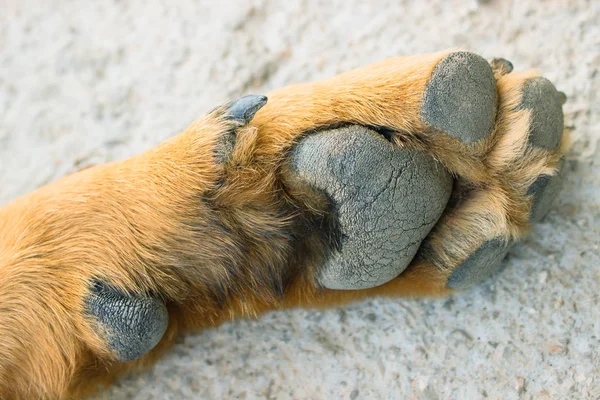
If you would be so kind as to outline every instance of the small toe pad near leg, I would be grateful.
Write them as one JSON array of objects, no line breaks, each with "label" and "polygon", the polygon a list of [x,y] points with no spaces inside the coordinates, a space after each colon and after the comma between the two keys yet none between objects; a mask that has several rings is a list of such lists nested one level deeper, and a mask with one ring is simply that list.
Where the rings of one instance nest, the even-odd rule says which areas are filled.
[{"label": "small toe pad near leg", "polygon": [[545,175],[538,177],[534,183],[529,187],[528,194],[533,196],[532,204],[530,214],[530,220],[533,222],[540,222],[549,211],[562,186],[563,177],[566,169],[564,158],[558,168],[558,172],[553,176]]},{"label": "small toe pad near leg", "polygon": [[448,55],[437,64],[429,80],[423,99],[421,111],[421,119],[424,123],[468,144],[474,143],[491,135],[494,127],[497,105],[497,94],[495,78],[491,67],[487,61],[478,55],[467,52],[456,52]]},{"label": "small toe pad near leg", "polygon": [[267,97],[263,95],[246,95],[230,103],[228,107],[228,118],[237,121],[242,125],[248,124],[253,119],[255,115],[268,101]]},{"label": "small toe pad near leg", "polygon": [[160,300],[151,297],[124,293],[104,283],[95,281],[86,300],[86,309],[88,316],[99,330],[100,335],[104,337],[110,350],[114,353],[119,361],[125,362],[135,360],[150,351],[161,339],[167,328],[169,319],[167,308]]},{"label": "small toe pad near leg", "polygon": [[380,285],[399,275],[413,259],[422,241],[442,214],[452,190],[452,176],[432,158],[416,150],[401,149],[387,141],[379,134],[360,126],[318,132],[302,139],[292,152],[291,163],[292,171],[302,180],[324,195],[332,202],[341,236],[341,249],[330,255],[318,278],[320,284],[329,289],[363,289]]}]

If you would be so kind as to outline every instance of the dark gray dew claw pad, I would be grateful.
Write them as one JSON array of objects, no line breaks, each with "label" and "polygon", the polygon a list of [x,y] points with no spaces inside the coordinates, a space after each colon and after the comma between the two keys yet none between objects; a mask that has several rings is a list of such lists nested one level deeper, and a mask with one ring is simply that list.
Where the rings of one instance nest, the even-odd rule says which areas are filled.
[{"label": "dark gray dew claw pad", "polygon": [[[268,101],[267,97],[263,95],[246,95],[227,104],[226,118],[237,123],[241,126],[246,125],[253,119],[255,115]],[[215,149],[215,160],[217,164],[222,164],[228,161],[234,149],[236,140],[235,131],[224,133],[223,137],[217,143]]]},{"label": "dark gray dew claw pad", "polygon": [[514,68],[513,64],[509,61],[503,58],[494,58],[490,63],[493,69],[499,70],[503,73],[501,74],[506,74],[512,72]]},{"label": "dark gray dew claw pad", "polygon": [[476,250],[460,265],[454,270],[448,279],[447,286],[453,289],[465,289],[486,279],[502,266],[502,261],[506,256],[514,243],[501,238],[495,238],[485,242]]},{"label": "dark gray dew claw pad", "polygon": [[267,97],[263,95],[246,95],[230,103],[228,110],[228,118],[234,120],[239,121],[240,124],[244,125],[249,123],[253,119],[255,115],[268,101]]},{"label": "dark gray dew claw pad", "polygon": [[470,52],[454,52],[444,58],[436,65],[428,83],[423,99],[421,113],[421,120],[426,124],[445,132],[449,136],[459,139],[465,143],[471,144],[487,137],[492,133],[495,123],[497,104],[497,94],[496,83],[492,69],[488,62],[480,56]]},{"label": "dark gray dew claw pad", "polygon": [[150,351],[161,339],[167,328],[169,318],[166,306],[160,300],[147,296],[139,296],[123,293],[101,282],[95,281],[89,295],[86,300],[86,310],[90,318],[96,323],[101,335],[105,337],[109,348],[114,352],[119,361],[125,362],[135,360]]},{"label": "dark gray dew claw pad", "polygon": [[318,279],[322,286],[332,289],[362,289],[378,286],[398,276],[408,265],[415,255],[421,243],[442,214],[451,193],[453,180],[447,170],[432,158],[416,150],[400,149],[384,139],[381,135],[361,126],[351,127],[318,132],[302,139],[292,152],[291,167],[298,177],[319,191],[324,192],[333,203],[342,237],[341,250],[332,254],[325,264]]}]

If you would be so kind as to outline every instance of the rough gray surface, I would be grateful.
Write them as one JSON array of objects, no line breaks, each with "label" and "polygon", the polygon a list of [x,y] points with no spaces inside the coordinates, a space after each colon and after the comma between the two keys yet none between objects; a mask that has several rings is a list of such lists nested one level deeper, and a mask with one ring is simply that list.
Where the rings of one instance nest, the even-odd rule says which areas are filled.
[{"label": "rough gray surface", "polygon": [[510,1],[492,0],[481,6],[472,0],[394,1],[333,0],[328,2],[261,0],[236,2],[235,6],[215,5],[215,1],[139,2],[56,2],[3,0],[0,13],[0,204],[84,165],[128,157],[173,135],[214,106],[247,93],[262,93],[285,84],[327,77],[387,57],[435,51],[457,45],[489,58],[503,57],[513,62],[516,70],[537,67],[570,98],[564,107],[566,125],[573,129],[573,148],[567,157],[564,185],[550,212],[525,241],[511,250],[504,272],[480,285],[442,300],[372,300],[332,310],[299,310],[271,313],[256,321],[240,321],[185,338],[147,374],[125,379],[97,399],[185,400],[192,399],[407,399],[504,399],[595,399],[600,393],[600,323],[597,316],[600,297],[600,50],[600,2],[584,0]]},{"label": "rough gray surface", "polygon": [[560,95],[554,86],[548,79],[541,77],[537,77],[531,79],[526,82],[523,88],[523,97],[519,108],[531,110],[531,115],[532,121],[528,140],[534,146],[552,150],[558,148],[562,136],[564,123],[562,109],[562,100]]},{"label": "rough gray surface", "polygon": [[514,243],[510,243],[501,238],[496,238],[484,242],[480,247],[476,250],[460,265],[456,268],[448,278],[447,284],[449,288],[458,289],[465,289],[471,286],[484,281],[488,278],[502,266],[502,261],[506,256]]},{"label": "rough gray surface", "polygon": [[86,309],[91,319],[97,323],[101,334],[106,336],[109,346],[114,352],[118,360],[126,362],[134,360],[142,356],[152,349],[160,340],[168,327],[169,317],[166,306],[160,300],[147,296],[137,296],[123,293],[103,283],[96,282],[93,286],[90,294],[86,300]]},{"label": "rough gray surface", "polygon": [[496,83],[493,72],[488,62],[479,55],[468,52],[456,52],[447,56],[437,64],[431,77],[424,95],[421,113],[421,118],[424,123],[439,129],[451,136],[470,144],[478,141],[490,135],[494,127],[497,105],[497,96]]},{"label": "rough gray surface", "polygon": [[451,194],[453,179],[443,166],[427,155],[414,150],[400,150],[377,133],[360,126],[325,131],[305,137],[293,150],[291,164],[298,177],[317,190],[324,192],[334,205],[335,213],[342,238],[340,250],[333,253],[321,271],[319,282],[325,287],[332,289],[362,289],[381,285],[400,274],[414,257],[422,241],[440,217]]}]

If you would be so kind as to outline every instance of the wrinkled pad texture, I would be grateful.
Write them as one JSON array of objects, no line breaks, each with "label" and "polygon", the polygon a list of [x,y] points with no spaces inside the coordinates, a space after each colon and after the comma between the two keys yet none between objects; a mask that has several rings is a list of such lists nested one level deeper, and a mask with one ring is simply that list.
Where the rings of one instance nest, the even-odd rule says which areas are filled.
[{"label": "wrinkled pad texture", "polygon": [[98,328],[101,335],[105,337],[109,348],[116,356],[119,361],[125,362],[135,360],[148,352],[159,342],[167,328],[169,319],[166,306],[159,300],[148,296],[139,296],[122,292],[102,282],[95,281],[86,300],[86,307],[88,315]]},{"label": "wrinkled pad texture", "polygon": [[452,189],[452,178],[445,168],[430,157],[416,150],[401,150],[377,133],[360,126],[350,127],[320,132],[306,137],[294,148],[291,162],[292,168],[299,178],[327,196],[333,204],[341,236],[341,249],[331,255],[322,270],[319,279],[320,284],[331,289],[363,289],[383,284],[400,274],[413,259],[422,241],[439,218],[445,207]]}]

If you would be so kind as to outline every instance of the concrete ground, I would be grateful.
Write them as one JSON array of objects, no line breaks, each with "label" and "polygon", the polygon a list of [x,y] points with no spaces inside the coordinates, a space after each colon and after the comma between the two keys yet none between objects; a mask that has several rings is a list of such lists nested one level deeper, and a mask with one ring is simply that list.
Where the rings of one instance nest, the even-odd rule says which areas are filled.
[{"label": "concrete ground", "polygon": [[289,0],[144,2],[140,1],[87,2],[0,0],[0,204],[80,167],[133,155],[180,131],[199,115],[225,100],[249,92],[261,93],[285,84],[321,78],[391,56],[428,52],[458,46],[490,57],[506,57],[519,69],[537,67],[570,97],[565,107],[567,125],[573,132],[573,148],[568,157],[568,178],[552,212],[527,240],[513,249],[502,274],[477,287],[442,300],[374,300],[326,311],[299,310],[272,313],[256,321],[241,321],[185,338],[148,373],[126,379],[95,399],[483,399],[600,399],[600,316],[598,310],[600,283],[600,2],[592,0],[434,1]]}]

